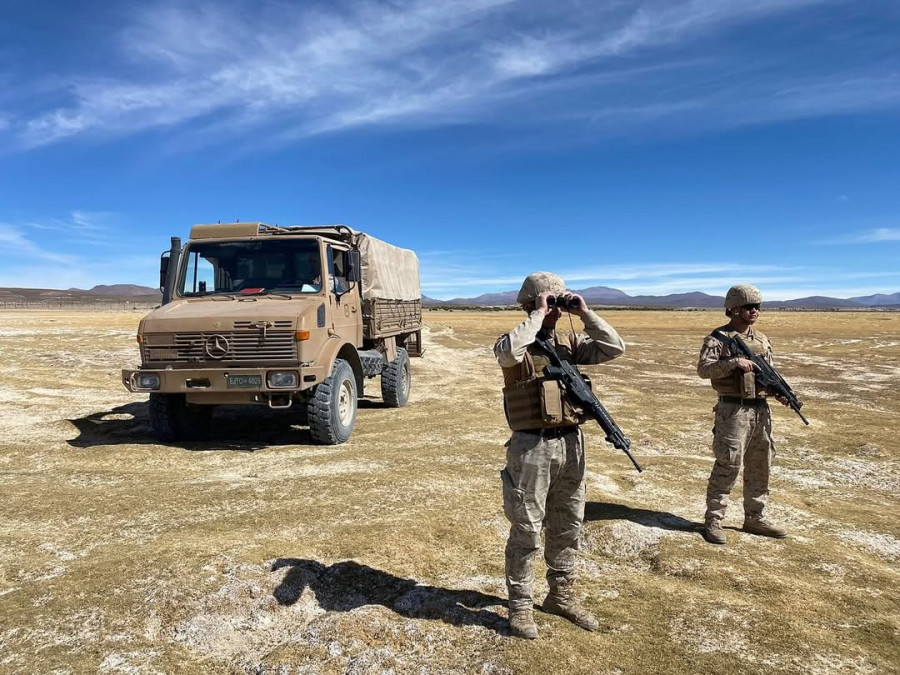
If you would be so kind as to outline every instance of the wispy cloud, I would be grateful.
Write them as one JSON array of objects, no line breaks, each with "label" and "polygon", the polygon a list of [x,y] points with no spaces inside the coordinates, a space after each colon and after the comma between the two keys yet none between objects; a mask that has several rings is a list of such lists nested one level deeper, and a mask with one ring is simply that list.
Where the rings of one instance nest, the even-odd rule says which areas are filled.
[{"label": "wispy cloud", "polygon": [[27,260],[36,263],[50,263],[64,265],[73,265],[77,259],[74,255],[60,253],[45,249],[30,240],[20,228],[7,223],[0,223],[0,252],[9,259],[20,263]]},{"label": "wispy cloud", "polygon": [[824,240],[820,243],[824,245],[872,244],[892,242],[900,242],[900,228],[881,227],[866,230],[850,234]]},{"label": "wispy cloud", "polygon": [[505,263],[504,267],[508,268],[510,259],[514,258],[516,254],[502,255],[486,254],[482,252],[449,250],[419,252],[421,285],[424,293],[432,297],[446,299],[471,293],[476,295],[485,292],[506,291],[521,284],[522,278],[516,273],[505,271],[501,273],[486,273],[485,270],[496,270],[499,262]]},{"label": "wispy cloud", "polygon": [[104,224],[114,214],[74,211],[69,219],[51,219],[23,224],[0,223],[0,253],[7,262],[0,270],[0,287],[14,287],[64,289],[74,287],[86,289],[101,284],[133,283],[152,287],[157,283],[158,255],[134,254],[141,249],[134,241],[123,241],[111,236],[112,232]]},{"label": "wispy cloud", "polygon": [[[728,125],[840,113],[899,105],[900,79],[887,63],[882,73],[831,72],[798,79],[794,71],[770,60],[764,73],[748,73],[739,55],[710,57],[698,44],[727,30],[764,20],[774,20],[819,4],[835,4],[835,0],[761,0],[750,4],[719,0],[627,0],[605,4],[563,0],[551,7],[535,0],[463,0],[446,4],[417,0],[298,6],[266,1],[255,5],[164,2],[142,7],[116,35],[117,67],[108,71],[61,76],[56,88],[69,102],[36,113],[11,117],[3,132],[27,148],[81,135],[125,134],[192,123],[205,131],[209,143],[266,125],[268,144],[361,126],[405,124],[430,126],[454,122],[509,122],[509,110],[523,111],[522,100],[530,101],[525,118],[579,118],[601,130],[609,125],[688,117]],[[682,63],[676,79],[668,76],[673,62]],[[548,92],[572,94],[565,104]]]},{"label": "wispy cloud", "polygon": [[[900,270],[880,271],[875,270],[842,272],[827,268],[806,266],[741,264],[737,263],[698,262],[694,263],[643,263],[600,266],[593,268],[554,268],[566,282],[569,288],[580,289],[595,286],[609,286],[633,295],[664,295],[699,291],[713,295],[723,295],[730,286],[736,283],[751,283],[761,288],[766,299],[781,300],[811,295],[832,295],[836,298],[870,294],[900,288]],[[526,274],[535,270],[530,268],[512,272],[507,262],[500,270],[496,264],[492,268],[498,273],[485,275],[483,264],[462,259],[442,263],[424,261],[421,267],[423,291],[432,298],[443,299],[517,290]]]},{"label": "wispy cloud", "polygon": [[0,288],[30,288],[63,289],[76,288],[87,290],[97,285],[130,284],[143,285],[154,289],[157,275],[153,268],[159,264],[156,258],[141,257],[101,260],[92,259],[90,266],[80,259],[70,264],[38,265],[14,265],[0,269]]},{"label": "wispy cloud", "polygon": [[117,214],[106,212],[92,212],[76,210],[71,212],[69,217],[64,219],[52,218],[29,222],[24,225],[31,229],[62,233],[57,239],[61,239],[71,242],[103,246],[116,244],[117,240],[112,226],[118,218]]},{"label": "wispy cloud", "polygon": [[858,241],[862,243],[872,243],[900,241],[900,228],[878,228],[859,235]]},{"label": "wispy cloud", "polygon": [[764,274],[769,275],[775,272],[786,273],[796,268],[768,265],[756,265],[721,263],[641,263],[626,265],[600,266],[596,268],[578,268],[566,272],[564,278],[571,282],[604,280],[615,281],[628,281],[638,279],[668,279],[695,278],[699,275],[717,274],[729,274],[733,277],[752,277]]}]

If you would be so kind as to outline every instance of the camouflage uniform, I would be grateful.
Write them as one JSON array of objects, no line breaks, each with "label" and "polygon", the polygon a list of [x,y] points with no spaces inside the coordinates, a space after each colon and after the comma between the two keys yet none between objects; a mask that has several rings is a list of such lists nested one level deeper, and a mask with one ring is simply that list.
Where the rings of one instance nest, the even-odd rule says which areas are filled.
[{"label": "camouflage uniform", "polygon": [[[745,517],[750,520],[762,520],[768,494],[770,469],[775,453],[770,410],[764,390],[756,390],[752,382],[752,374],[744,375],[737,370],[732,360],[734,356],[717,337],[711,334],[705,340],[701,349],[697,370],[700,377],[710,379],[720,398],[715,408],[715,420],[713,450],[715,461],[708,483],[705,521],[720,520],[724,517],[729,495],[735,484],[742,464],[744,468],[744,489],[743,493]],[[772,349],[769,339],[758,330],[752,327],[741,337],[750,349],[772,363]],[[729,338],[736,333],[727,325],[716,330]]]},{"label": "camouflage uniform", "polygon": [[[533,560],[540,546],[540,529],[545,528],[545,558],[547,566],[547,580],[551,590],[569,587],[574,580],[574,563],[583,521],[585,502],[585,462],[583,436],[578,426],[574,425],[514,432],[507,445],[507,466],[502,470],[504,512],[511,525],[505,551],[507,584],[510,610],[527,607],[529,612],[533,604]],[[612,327],[589,309],[583,319],[587,335],[574,334],[566,344],[553,337],[560,359],[577,364],[596,364],[615,358],[624,352],[625,344]],[[541,310],[535,310],[514,330],[498,339],[493,349],[508,385],[522,374],[522,362],[533,362],[534,370],[540,373],[547,364],[546,358],[533,343],[544,319]]]}]

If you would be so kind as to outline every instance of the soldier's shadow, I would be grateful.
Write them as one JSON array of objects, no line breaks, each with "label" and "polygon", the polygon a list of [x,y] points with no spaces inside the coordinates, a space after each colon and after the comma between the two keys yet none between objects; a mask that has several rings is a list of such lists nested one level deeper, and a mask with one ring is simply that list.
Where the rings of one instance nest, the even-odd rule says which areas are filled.
[{"label": "soldier's shadow", "polygon": [[497,613],[486,608],[505,605],[505,600],[499,597],[469,590],[455,590],[420,584],[414,580],[400,577],[353,561],[342,561],[326,566],[317,561],[308,559],[282,558],[273,562],[272,571],[290,568],[272,594],[281,605],[294,605],[308,588],[314,594],[316,602],[325,610],[346,612],[367,605],[380,605],[406,618],[436,620],[457,626],[478,625],[502,634],[508,633],[507,621]]},{"label": "soldier's shadow", "polygon": [[691,532],[702,530],[702,523],[691,521],[671,513],[646,509],[634,508],[619,504],[604,502],[586,502],[584,521],[619,520],[627,520],[646,527],[668,530]]},{"label": "soldier's shadow", "polygon": [[249,452],[274,446],[295,445],[309,445],[313,442],[308,429],[299,427],[297,422],[304,422],[299,415],[290,411],[277,411],[262,407],[230,406],[220,406],[215,410],[212,424],[205,440],[201,441],[162,443],[156,439],[152,432],[149,419],[149,405],[147,401],[139,401],[68,420],[80,432],[77,437],[66,442],[74,448],[89,448],[106,445],[138,445],[147,444],[164,445],[198,451],[228,450]]}]

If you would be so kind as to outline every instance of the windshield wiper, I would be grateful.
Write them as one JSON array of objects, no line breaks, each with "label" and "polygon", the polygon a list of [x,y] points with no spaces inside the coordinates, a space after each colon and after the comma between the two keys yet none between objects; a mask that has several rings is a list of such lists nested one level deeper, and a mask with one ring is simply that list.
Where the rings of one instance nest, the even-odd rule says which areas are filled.
[{"label": "windshield wiper", "polygon": [[182,296],[187,299],[204,298],[210,298],[214,300],[221,299],[232,300],[236,299],[234,295],[229,293],[223,293],[212,291],[206,292],[186,293]]}]

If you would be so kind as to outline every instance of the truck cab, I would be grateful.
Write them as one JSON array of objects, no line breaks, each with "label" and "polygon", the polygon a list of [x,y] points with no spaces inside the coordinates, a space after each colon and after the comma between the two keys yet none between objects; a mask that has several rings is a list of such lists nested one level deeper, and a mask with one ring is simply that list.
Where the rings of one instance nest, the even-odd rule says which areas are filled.
[{"label": "truck cab", "polygon": [[299,409],[317,443],[340,443],[349,439],[356,421],[357,403],[367,379],[380,375],[384,400],[391,408],[407,405],[411,381],[409,356],[421,356],[421,302],[417,259],[414,252],[396,247],[342,225],[281,227],[255,223],[195,225],[184,249],[176,238],[171,249],[162,255],[160,275],[164,303],[141,320],[137,338],[141,355],[141,368],[122,371],[122,383],[132,392],[149,394],[152,431],[163,441],[194,440],[205,438],[216,405],[262,405],[278,409]]}]

